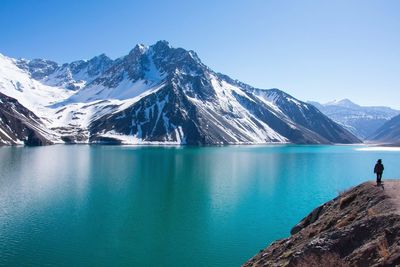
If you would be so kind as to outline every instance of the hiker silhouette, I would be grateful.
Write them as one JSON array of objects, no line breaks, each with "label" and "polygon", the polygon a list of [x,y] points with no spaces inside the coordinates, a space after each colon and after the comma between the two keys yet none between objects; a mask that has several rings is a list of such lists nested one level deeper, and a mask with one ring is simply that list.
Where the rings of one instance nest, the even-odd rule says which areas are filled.
[{"label": "hiker silhouette", "polygon": [[384,164],[383,166],[382,161],[380,158],[375,165],[374,170],[375,175],[376,173],[376,181],[378,186],[381,185],[382,173],[383,175],[384,168]]}]

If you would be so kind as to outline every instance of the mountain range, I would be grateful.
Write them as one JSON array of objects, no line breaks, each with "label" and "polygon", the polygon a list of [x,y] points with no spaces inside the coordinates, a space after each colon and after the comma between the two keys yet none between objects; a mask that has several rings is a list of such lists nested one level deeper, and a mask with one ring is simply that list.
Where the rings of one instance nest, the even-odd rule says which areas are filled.
[{"label": "mountain range", "polygon": [[322,112],[333,120],[337,122],[361,139],[364,140],[368,140],[373,139],[376,134],[377,130],[394,117],[400,114],[400,111],[388,107],[378,106],[360,106],[347,99],[329,102],[325,104],[321,104],[317,102],[307,102],[318,108]]},{"label": "mountain range", "polygon": [[398,115],[387,122],[379,128],[378,129],[371,137],[370,135],[369,141],[375,143],[388,144],[393,145],[400,146],[400,115]]},{"label": "mountain range", "polygon": [[167,41],[160,41],[151,46],[137,45],[126,55],[114,60],[103,54],[88,60],[79,60],[71,63],[61,64],[49,60],[39,59],[30,60],[9,58],[0,54],[0,104],[2,108],[0,112],[0,143],[5,145],[24,144],[76,143],[136,144],[186,144],[190,145],[211,144],[297,143],[305,144],[356,143],[361,142],[358,138],[325,115],[312,105],[301,101],[277,89],[258,89],[212,70],[203,64],[195,52],[171,47]]}]

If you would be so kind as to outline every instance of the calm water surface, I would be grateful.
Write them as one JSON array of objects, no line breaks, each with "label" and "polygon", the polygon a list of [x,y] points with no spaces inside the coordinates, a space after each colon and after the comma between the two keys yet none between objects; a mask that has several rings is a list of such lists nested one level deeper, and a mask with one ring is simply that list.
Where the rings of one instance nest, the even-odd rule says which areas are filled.
[{"label": "calm water surface", "polygon": [[357,146],[240,146],[218,147],[158,147],[74,146],[58,145],[32,148],[14,147],[0,147],[0,265],[11,266],[229,266],[238,266],[273,240],[287,236],[292,226],[316,206],[336,196],[338,192],[348,187],[373,178],[372,169],[377,158],[383,158],[386,169],[384,177],[400,177],[399,159],[400,151],[359,151]]}]

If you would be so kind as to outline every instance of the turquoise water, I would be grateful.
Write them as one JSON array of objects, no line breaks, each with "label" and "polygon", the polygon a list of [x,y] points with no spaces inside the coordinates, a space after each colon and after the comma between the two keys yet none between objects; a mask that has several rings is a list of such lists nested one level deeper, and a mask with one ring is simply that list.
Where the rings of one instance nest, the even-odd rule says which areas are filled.
[{"label": "turquoise water", "polygon": [[384,177],[400,177],[399,159],[400,151],[359,151],[360,146],[241,146],[215,147],[131,147],[78,145],[74,146],[59,145],[43,147],[0,147],[0,265],[15,266],[238,266],[273,240],[287,236],[292,226],[318,205],[336,196],[339,191],[369,179],[373,179],[372,169],[377,158],[382,158],[386,168]]}]

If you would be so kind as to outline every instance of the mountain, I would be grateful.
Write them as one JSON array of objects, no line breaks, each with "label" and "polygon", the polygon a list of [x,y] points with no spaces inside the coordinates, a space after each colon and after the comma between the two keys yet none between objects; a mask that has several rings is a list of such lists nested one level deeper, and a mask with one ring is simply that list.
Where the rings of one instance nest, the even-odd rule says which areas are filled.
[{"label": "mountain", "polygon": [[380,107],[378,106],[374,107],[360,106],[347,99],[329,102],[325,104],[321,104],[317,102],[309,102],[330,118],[343,126],[361,139],[365,139],[374,134],[377,129],[396,115],[400,114],[400,110],[395,110],[388,107]]},{"label": "mountain", "polygon": [[55,62],[49,60],[37,59],[31,60],[31,61],[23,59],[17,61],[16,65],[20,68],[27,71],[31,76],[32,78],[50,86],[58,86],[73,90],[77,90],[85,86],[86,83],[92,81],[109,68],[113,61],[104,54],[102,54],[89,60],[80,60],[67,64],[60,65]]},{"label": "mountain", "polygon": [[50,144],[51,135],[38,117],[33,113],[21,105],[17,100],[0,93],[0,145],[16,145],[20,144],[31,145],[41,145]]},{"label": "mountain", "polygon": [[216,72],[203,64],[195,52],[171,47],[167,41],[160,41],[151,46],[137,45],[125,56],[112,60],[105,55],[101,55],[89,60],[81,60],[60,65],[52,61],[40,59],[31,60],[17,59],[0,56],[0,92],[13,98],[35,114],[46,127],[54,143],[167,144],[242,144],[265,143],[301,143],[314,144],[337,143],[354,143],[361,142],[356,137],[324,115],[312,105],[303,102],[277,89],[264,90],[255,88]]},{"label": "mountain", "polygon": [[368,138],[370,141],[389,144],[393,144],[400,145],[400,115],[398,115],[387,122],[382,126],[372,135]]},{"label": "mountain", "polygon": [[347,99],[343,99],[341,100],[337,100],[331,101],[325,104],[327,106],[338,106],[343,108],[356,109],[360,108],[360,106],[352,102],[351,100]]},{"label": "mountain", "polygon": [[264,90],[260,89],[253,89],[252,92],[256,95],[264,99],[267,103],[271,103],[277,107],[284,114],[297,124],[309,129],[313,129],[313,131],[326,138],[331,142],[336,143],[346,143],[346,140],[353,138],[348,132],[343,132],[341,126],[329,119],[313,106],[300,101],[285,93],[277,89]]}]

